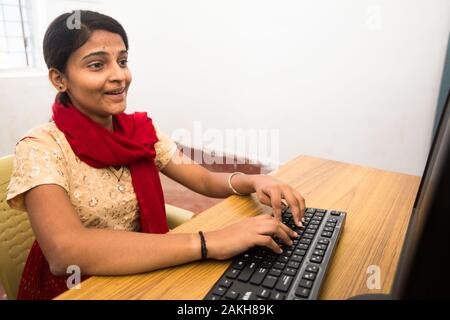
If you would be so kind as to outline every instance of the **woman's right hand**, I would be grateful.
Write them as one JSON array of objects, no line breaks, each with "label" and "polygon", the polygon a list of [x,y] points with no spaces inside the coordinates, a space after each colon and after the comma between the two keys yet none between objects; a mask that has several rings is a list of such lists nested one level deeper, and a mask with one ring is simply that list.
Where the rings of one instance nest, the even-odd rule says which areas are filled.
[{"label": "woman's right hand", "polygon": [[208,258],[220,260],[225,260],[244,252],[255,246],[263,246],[268,248],[279,254],[283,252],[280,247],[272,237],[274,236],[282,240],[287,246],[291,246],[292,242],[291,238],[297,238],[298,234],[271,215],[265,214],[248,218],[219,230],[204,233],[206,243],[208,251]]}]

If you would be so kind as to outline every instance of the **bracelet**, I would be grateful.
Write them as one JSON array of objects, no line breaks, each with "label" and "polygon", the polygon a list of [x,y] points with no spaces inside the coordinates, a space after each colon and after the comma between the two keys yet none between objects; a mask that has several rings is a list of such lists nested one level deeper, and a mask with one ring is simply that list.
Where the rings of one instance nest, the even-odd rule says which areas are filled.
[{"label": "bracelet", "polygon": [[228,179],[228,184],[230,188],[233,192],[234,194],[242,196],[246,196],[246,194],[244,194],[240,193],[234,189],[231,183],[231,178],[235,175],[240,174],[244,174],[241,172],[235,172],[231,174]]},{"label": "bracelet", "polygon": [[207,251],[206,242],[202,231],[199,231],[199,233],[201,241],[201,258],[202,260],[206,260],[207,258]]}]

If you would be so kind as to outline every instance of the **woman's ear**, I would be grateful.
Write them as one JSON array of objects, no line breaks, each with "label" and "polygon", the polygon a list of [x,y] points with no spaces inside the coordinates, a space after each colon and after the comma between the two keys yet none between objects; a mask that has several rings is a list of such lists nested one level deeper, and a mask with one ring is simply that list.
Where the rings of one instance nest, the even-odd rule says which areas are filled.
[{"label": "woman's ear", "polygon": [[49,71],[49,79],[50,81],[56,89],[57,90],[61,93],[65,92],[67,89],[67,85],[66,77],[58,70],[54,68],[50,68]]}]

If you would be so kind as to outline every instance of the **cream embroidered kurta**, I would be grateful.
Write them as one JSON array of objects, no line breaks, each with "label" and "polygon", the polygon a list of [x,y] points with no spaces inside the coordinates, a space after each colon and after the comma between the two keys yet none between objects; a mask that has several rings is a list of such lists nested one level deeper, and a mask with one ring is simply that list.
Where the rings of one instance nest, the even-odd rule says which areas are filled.
[{"label": "cream embroidered kurta", "polygon": [[[16,146],[13,173],[7,191],[7,201],[11,208],[26,211],[24,200],[24,193],[34,187],[45,184],[56,184],[65,189],[75,210],[78,214],[83,225],[88,228],[101,228],[117,230],[139,231],[139,212],[137,199],[133,189],[130,172],[128,168],[124,166],[118,170],[112,167],[100,169],[96,169],[81,161],[72,150],[65,136],[52,121],[28,132]],[[155,163],[158,169],[162,170],[171,159],[177,148],[175,142],[155,128],[159,139],[155,146],[156,152]]]}]

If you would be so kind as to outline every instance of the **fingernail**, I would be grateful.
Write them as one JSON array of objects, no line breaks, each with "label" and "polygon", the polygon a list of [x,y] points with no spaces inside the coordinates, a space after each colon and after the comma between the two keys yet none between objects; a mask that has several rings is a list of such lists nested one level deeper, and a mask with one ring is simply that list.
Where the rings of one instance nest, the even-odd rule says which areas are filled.
[{"label": "fingernail", "polygon": [[294,237],[298,237],[299,236],[297,232],[294,232]]}]

